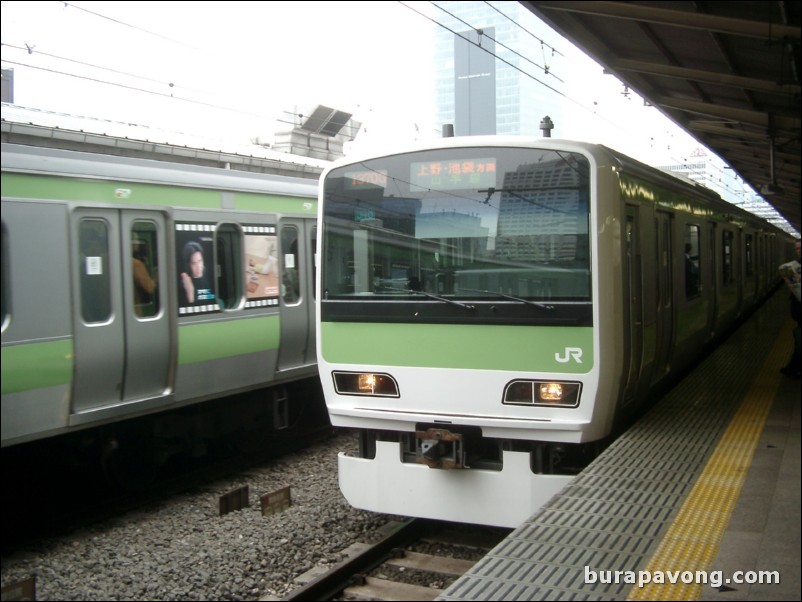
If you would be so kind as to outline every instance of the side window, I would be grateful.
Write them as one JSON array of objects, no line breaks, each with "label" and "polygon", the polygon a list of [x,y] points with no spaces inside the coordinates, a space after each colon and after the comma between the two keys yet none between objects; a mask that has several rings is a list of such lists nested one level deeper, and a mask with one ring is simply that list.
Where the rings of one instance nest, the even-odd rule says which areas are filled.
[{"label": "side window", "polygon": [[724,231],[722,234],[722,284],[727,285],[733,283],[734,279],[733,262],[733,234],[729,231]]},{"label": "side window", "polygon": [[754,276],[754,263],[753,252],[754,254],[753,235],[748,233],[745,238],[745,270],[746,276]]},{"label": "side window", "polygon": [[83,320],[88,323],[104,322],[109,320],[111,313],[111,302],[108,243],[108,225],[103,220],[95,219],[83,219],[79,225],[78,239],[80,249],[79,258],[81,309],[81,315]]},{"label": "side window", "polygon": [[141,220],[133,222],[131,233],[131,254],[133,281],[134,309],[137,316],[143,318],[155,316],[160,310],[160,299],[158,287],[158,242],[156,226],[154,222]]},{"label": "side window", "polygon": [[282,301],[287,305],[294,305],[300,303],[300,269],[298,253],[298,229],[294,226],[283,226],[281,232],[281,265],[282,269],[281,292]]},{"label": "side window", "polygon": [[701,288],[700,271],[699,267],[700,263],[699,253],[700,249],[700,228],[696,225],[688,224],[685,226],[684,239],[684,262],[685,282],[686,300],[699,295]]},{"label": "side window", "polygon": [[317,246],[317,228],[315,225],[312,229],[310,248],[310,257],[312,257],[313,279],[313,289],[312,293],[313,295],[313,299],[317,299],[317,289],[316,291],[317,281],[316,277],[317,273],[317,263],[316,265],[317,258],[316,254]]},{"label": "side window", "polygon": [[216,259],[215,263],[216,285],[218,303],[222,309],[234,309],[240,306],[243,287],[241,275],[243,271],[242,262],[242,236],[239,228],[233,224],[220,224],[217,229],[215,236]]}]

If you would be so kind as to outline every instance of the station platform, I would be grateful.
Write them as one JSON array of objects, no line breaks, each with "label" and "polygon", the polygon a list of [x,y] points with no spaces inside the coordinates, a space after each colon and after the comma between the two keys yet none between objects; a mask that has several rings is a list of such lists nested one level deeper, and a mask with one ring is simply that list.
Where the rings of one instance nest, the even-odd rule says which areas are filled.
[{"label": "station platform", "polygon": [[647,413],[568,485],[436,599],[448,600],[800,600],[800,457],[800,380],[780,374],[792,350],[792,330],[786,289],[779,290]]}]

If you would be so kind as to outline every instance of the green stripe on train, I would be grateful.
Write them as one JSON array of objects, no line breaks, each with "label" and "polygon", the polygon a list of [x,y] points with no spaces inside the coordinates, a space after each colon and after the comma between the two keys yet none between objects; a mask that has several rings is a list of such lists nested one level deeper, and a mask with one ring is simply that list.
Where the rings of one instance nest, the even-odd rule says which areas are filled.
[{"label": "green stripe on train", "polygon": [[266,211],[282,213],[303,213],[312,216],[316,216],[317,212],[317,198],[307,197],[282,197],[273,195],[269,195],[246,193],[235,193],[235,208],[239,210],[258,211]]},{"label": "green stripe on train", "polygon": [[[589,327],[560,327],[476,325],[408,324],[384,324],[325,322],[321,324],[321,347],[324,360],[337,364],[417,366],[427,368],[446,368],[480,370],[551,371],[580,374],[589,372],[594,365],[593,348],[593,329]],[[580,362],[576,361],[577,352],[581,349]]]},{"label": "green stripe on train", "polygon": [[170,205],[203,208],[220,208],[221,191],[216,191],[160,185],[103,180],[79,179],[71,179],[49,176],[17,174],[3,174],[2,179],[3,196],[10,197],[52,199],[71,201],[112,203],[119,205]]},{"label": "green stripe on train", "polygon": [[[114,203],[119,206],[132,205],[174,206],[207,209],[222,209],[223,190],[214,190],[176,186],[87,179],[70,179],[51,176],[3,173],[2,178],[2,196],[35,199],[55,199],[69,201]],[[288,212],[316,214],[317,198],[295,197],[239,192],[234,192],[235,209],[276,212]]]},{"label": "green stripe on train", "polygon": [[278,315],[265,317],[183,325],[179,326],[179,348],[178,363],[182,365],[278,349],[280,337],[280,321]]},{"label": "green stripe on train", "polygon": [[2,395],[62,385],[68,385],[72,382],[73,359],[73,347],[72,340],[56,341],[3,346],[1,356],[2,366],[0,373],[2,377],[2,383],[0,387]]}]

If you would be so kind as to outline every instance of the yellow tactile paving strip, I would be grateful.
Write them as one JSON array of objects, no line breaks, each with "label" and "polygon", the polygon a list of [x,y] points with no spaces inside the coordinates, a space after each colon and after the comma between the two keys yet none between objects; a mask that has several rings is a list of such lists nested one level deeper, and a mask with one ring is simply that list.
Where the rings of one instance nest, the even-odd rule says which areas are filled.
[{"label": "yellow tactile paving strip", "polygon": [[[791,322],[782,330],[777,341],[700,476],[648,564],[643,570],[656,574],[667,575],[670,570],[676,576],[686,571],[709,571],[736,504],[779,384],[779,368],[791,352]],[[681,580],[676,583],[653,583],[631,589],[627,600],[699,600],[705,583],[699,582],[684,584]]]}]

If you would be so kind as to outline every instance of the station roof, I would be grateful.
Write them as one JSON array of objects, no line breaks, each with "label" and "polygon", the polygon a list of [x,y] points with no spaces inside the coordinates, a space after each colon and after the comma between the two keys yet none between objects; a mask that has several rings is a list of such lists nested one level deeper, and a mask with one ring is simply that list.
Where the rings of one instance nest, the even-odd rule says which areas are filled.
[{"label": "station roof", "polygon": [[591,57],[731,166],[736,173],[780,213],[799,232],[800,220],[800,2],[775,1],[642,2],[576,1],[521,1],[524,6]]}]

